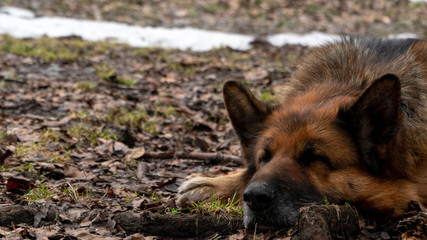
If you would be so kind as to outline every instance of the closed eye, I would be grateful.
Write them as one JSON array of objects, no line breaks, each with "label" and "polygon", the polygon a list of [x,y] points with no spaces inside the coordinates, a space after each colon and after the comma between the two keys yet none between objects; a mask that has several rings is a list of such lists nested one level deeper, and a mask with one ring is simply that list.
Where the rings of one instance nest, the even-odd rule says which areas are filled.
[{"label": "closed eye", "polygon": [[332,169],[334,168],[330,161],[330,159],[326,156],[321,154],[317,154],[313,145],[309,143],[307,143],[304,148],[302,152],[298,158],[297,161],[302,164],[306,165],[311,163],[317,161],[321,162],[325,164],[330,168]]},{"label": "closed eye", "polygon": [[264,151],[260,158],[259,162],[262,163],[266,164],[267,163],[271,160],[272,156],[272,154],[270,150],[268,149],[264,149]]}]

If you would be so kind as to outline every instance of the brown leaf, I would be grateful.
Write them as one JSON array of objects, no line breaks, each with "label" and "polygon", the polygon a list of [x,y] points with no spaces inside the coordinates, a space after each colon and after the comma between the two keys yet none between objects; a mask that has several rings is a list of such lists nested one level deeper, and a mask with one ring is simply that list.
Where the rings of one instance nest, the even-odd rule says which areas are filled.
[{"label": "brown leaf", "polygon": [[244,74],[245,79],[248,81],[252,81],[261,80],[267,77],[268,75],[268,71],[260,67],[258,67]]},{"label": "brown leaf", "polygon": [[7,148],[0,147],[0,165],[3,165],[6,159],[14,153],[9,149]]},{"label": "brown leaf", "polygon": [[146,174],[149,173],[149,169],[147,163],[145,162],[138,162],[137,168],[136,175],[138,179],[143,179]]},{"label": "brown leaf", "polygon": [[8,135],[16,135],[16,136],[19,140],[21,142],[33,143],[38,142],[39,138],[39,134],[35,132],[31,129],[23,128],[20,126],[16,126],[18,127],[8,127],[7,132]]},{"label": "brown leaf", "polygon": [[141,147],[137,147],[139,148],[134,148],[130,150],[131,151],[127,154],[126,158],[129,159],[138,159],[144,155],[145,153],[145,149]]},{"label": "brown leaf", "polygon": [[124,143],[117,141],[115,141],[113,146],[114,150],[114,152],[117,156],[121,156],[122,157],[129,153],[130,151],[130,150]]},{"label": "brown leaf", "polygon": [[239,230],[239,232],[235,234],[228,236],[228,239],[233,240],[241,240],[245,239],[246,236],[245,231],[246,230]]},{"label": "brown leaf", "polygon": [[165,83],[176,83],[177,81],[177,77],[175,73],[168,73],[166,77],[162,77],[160,80],[160,82]]},{"label": "brown leaf", "polygon": [[124,240],[147,240],[147,238],[145,238],[142,234],[138,233],[134,233],[136,234],[133,234],[123,239]]},{"label": "brown leaf", "polygon": [[75,114],[73,114],[68,116],[67,116],[63,118],[58,121],[46,121],[42,123],[42,126],[47,127],[58,127],[66,125],[68,122],[76,117]]}]

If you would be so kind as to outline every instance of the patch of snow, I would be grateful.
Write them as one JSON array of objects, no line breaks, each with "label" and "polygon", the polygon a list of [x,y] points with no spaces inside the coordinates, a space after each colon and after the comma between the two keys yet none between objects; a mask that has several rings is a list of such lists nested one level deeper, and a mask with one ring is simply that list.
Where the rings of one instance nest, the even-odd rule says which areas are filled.
[{"label": "patch of snow", "polygon": [[[151,47],[174,48],[182,50],[207,51],[213,48],[224,47],[229,47],[238,50],[248,50],[251,46],[251,42],[256,38],[250,35],[238,34],[204,30],[187,27],[185,28],[172,28],[132,26],[127,24],[101,21],[83,20],[60,17],[42,17],[36,18],[32,12],[28,10],[11,7],[4,7],[0,9],[0,34],[8,34],[14,37],[21,38],[35,38],[43,36],[55,37],[78,36],[85,40],[94,41],[99,41],[112,40],[116,42],[125,43],[137,47]],[[284,33],[267,36],[266,40],[275,46],[282,46],[286,44],[298,44],[306,46],[318,46],[325,43],[340,39],[339,35],[334,35],[318,32],[313,32],[305,34]],[[409,38],[416,38],[415,34],[407,33],[394,35],[389,37]]]},{"label": "patch of snow", "polygon": [[416,34],[412,33],[402,33],[398,34],[391,34],[387,37],[390,38],[418,38],[418,36]]},{"label": "patch of snow", "polygon": [[284,33],[277,34],[267,37],[267,39],[272,45],[277,46],[282,46],[286,44],[299,44],[312,47],[322,45],[326,43],[340,39],[340,36],[336,35],[334,35],[318,32],[313,32],[306,34]]},{"label": "patch of snow", "polygon": [[3,14],[5,14],[19,18],[25,18],[30,19],[35,17],[35,15],[32,11],[25,9],[13,7],[4,7],[0,9],[0,13]]},{"label": "patch of snow", "polygon": [[63,37],[72,35],[81,37],[86,40],[92,41],[107,40],[112,40],[138,47],[152,47],[175,48],[183,50],[190,49],[196,51],[205,51],[223,46],[229,47],[239,50],[246,50],[250,48],[250,42],[254,39],[253,36],[202,30],[191,28],[176,28],[148,27],[133,26],[126,24],[120,23],[73,19],[60,17],[43,17],[30,19],[8,14],[0,13],[0,34],[8,34],[14,37],[21,38],[34,38],[43,36],[56,37]]}]

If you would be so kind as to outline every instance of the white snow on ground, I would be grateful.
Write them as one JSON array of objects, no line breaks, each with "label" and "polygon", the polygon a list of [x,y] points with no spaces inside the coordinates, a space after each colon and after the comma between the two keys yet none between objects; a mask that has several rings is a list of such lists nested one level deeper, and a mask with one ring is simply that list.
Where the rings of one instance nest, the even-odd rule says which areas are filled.
[{"label": "white snow on ground", "polygon": [[306,34],[284,33],[272,35],[268,37],[267,38],[267,39],[272,45],[277,46],[282,46],[286,44],[299,44],[307,46],[316,46],[321,45],[325,43],[340,39],[340,36],[336,35],[334,35],[318,32],[314,32]]},{"label": "white snow on ground", "polygon": [[4,7],[0,9],[0,13],[2,14],[6,14],[17,17],[22,18],[34,18],[35,16],[35,14],[31,11],[24,9],[12,7]]},{"label": "white snow on ground", "polygon": [[133,26],[121,23],[83,20],[59,17],[30,17],[30,14],[22,14],[28,10],[23,10],[10,7],[0,8],[0,34],[8,34],[14,37],[21,38],[33,38],[40,37],[44,35],[51,37],[63,37],[72,35],[79,36],[86,40],[94,41],[103,40],[112,40],[138,47],[153,47],[176,48],[184,50],[189,49],[197,51],[206,51],[216,47],[226,46],[240,50],[246,50],[250,48],[250,43],[254,38],[248,35],[235,34],[189,28],[176,28],[148,27]]},{"label": "white snow on ground", "polygon": [[[11,7],[4,7],[0,9],[0,34],[8,34],[14,37],[21,38],[35,38],[43,36],[55,37],[78,36],[86,40],[92,41],[111,40],[127,44],[138,47],[151,47],[174,48],[185,50],[190,49],[196,51],[207,51],[213,48],[225,46],[238,50],[246,50],[251,47],[250,42],[254,40],[254,36],[203,30],[188,27],[186,28],[173,28],[133,26],[121,23],[75,19],[59,17],[35,17],[34,13],[28,10]],[[267,36],[267,41],[276,46],[282,46],[286,44],[298,44],[308,46],[317,46],[335,40],[339,39],[339,36],[318,32],[303,34],[285,33]],[[416,38],[415,34],[407,33],[390,36],[395,37],[405,38],[409,37]]]},{"label": "white snow on ground", "polygon": [[24,19],[8,15],[0,14],[0,33],[6,33],[12,36],[20,38],[29,38],[40,37],[44,35],[51,37],[63,37],[72,35],[79,36],[86,40],[92,41],[107,40],[112,40],[138,47],[157,47],[185,49],[191,49],[197,51],[206,51],[212,48],[224,46],[228,46],[235,49],[246,50],[250,48],[250,43],[253,38],[249,36],[201,30],[189,28],[173,28],[169,29],[160,27],[146,27],[132,26],[125,24],[110,22],[101,22],[58,17],[43,17],[31,19]]},{"label": "white snow on ground", "polygon": [[413,33],[409,33],[408,31],[408,33],[392,34],[389,35],[388,38],[417,38],[419,37],[415,34]]}]

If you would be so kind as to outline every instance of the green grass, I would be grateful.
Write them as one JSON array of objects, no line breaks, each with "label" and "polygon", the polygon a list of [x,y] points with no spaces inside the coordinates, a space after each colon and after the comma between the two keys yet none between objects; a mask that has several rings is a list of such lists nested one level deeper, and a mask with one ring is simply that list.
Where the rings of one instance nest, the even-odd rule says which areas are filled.
[{"label": "green grass", "polygon": [[91,42],[78,39],[50,38],[44,37],[37,39],[19,39],[11,37],[7,35],[0,35],[0,52],[6,52],[28,57],[35,57],[47,62],[50,61],[61,60],[72,61],[89,60],[91,57],[101,55],[107,55],[113,58],[117,58],[117,52],[122,50],[128,48],[128,45],[122,44],[98,41],[100,42]]},{"label": "green grass", "polygon": [[80,141],[84,140],[88,140],[94,145],[98,144],[98,138],[102,138],[108,140],[117,140],[118,138],[116,135],[108,130],[101,130],[89,124],[76,124],[67,129],[67,131],[68,135]]},{"label": "green grass", "polygon": [[4,139],[6,136],[6,132],[5,131],[0,129],[0,144],[3,143]]},{"label": "green grass", "polygon": [[73,49],[67,46],[67,43],[58,39],[43,37],[39,39],[25,40],[16,39],[8,36],[0,36],[0,51],[4,52],[8,52],[23,56],[30,57],[35,57],[45,61],[59,60],[65,60],[72,61],[79,60],[79,52],[75,49]]},{"label": "green grass", "polygon": [[125,202],[127,203],[131,203],[132,202],[132,198],[131,200],[130,196],[126,195],[125,198]]},{"label": "green grass", "polygon": [[[114,125],[134,127],[141,129],[143,131],[148,132],[152,134],[157,134],[156,125],[156,120],[153,118],[148,116],[146,112],[141,109],[137,109],[132,111],[125,108],[116,108],[109,111],[105,119],[106,122]],[[168,114],[173,114],[172,110],[169,110]]]},{"label": "green grass", "polygon": [[132,111],[122,107],[123,108],[115,108],[109,111],[107,114],[105,119],[107,123],[111,123],[115,125],[122,125],[126,126],[135,127],[139,126],[144,122],[145,122],[147,118],[147,114],[144,110],[140,109],[134,110]]},{"label": "green grass", "polygon": [[4,166],[0,166],[0,172],[6,172],[10,171],[10,168],[9,167],[2,165]]},{"label": "green grass", "polygon": [[99,65],[95,67],[96,69],[97,76],[102,80],[107,80],[109,79],[116,74],[114,69],[110,66],[109,65],[104,63],[104,64]]},{"label": "green grass", "polygon": [[421,8],[422,7],[424,3],[422,2],[411,2],[410,4],[412,8]]},{"label": "green grass", "polygon": [[209,4],[204,7],[204,10],[207,12],[214,14],[221,11],[222,12],[227,10],[228,9],[228,5],[224,4],[216,3],[212,3],[214,4]]},{"label": "green grass", "polygon": [[236,192],[234,195],[232,199],[227,202],[226,203],[220,200],[215,198],[215,193],[213,193],[212,200],[211,202],[201,202],[193,203],[192,208],[192,210],[196,211],[198,213],[209,215],[223,215],[235,217],[242,217],[244,213],[243,208],[240,204],[239,206],[239,200],[235,200],[236,194]]},{"label": "green grass", "polygon": [[44,129],[40,135],[40,143],[44,145],[50,142],[58,142],[60,139],[59,133],[56,132],[51,129]]},{"label": "green grass", "polygon": [[188,77],[191,76],[197,72],[197,67],[184,65],[181,62],[172,60],[170,57],[171,52],[164,50],[160,52],[158,59],[159,62],[163,62],[166,63],[166,67],[168,71],[179,73],[183,75]]},{"label": "green grass", "polygon": [[108,81],[112,80],[116,81],[116,83],[128,86],[132,86],[136,85],[138,81],[135,79],[129,79],[125,77],[119,76],[121,77],[118,77],[114,68],[109,65],[104,63],[95,67],[98,78],[103,81]]},{"label": "green grass", "polygon": [[30,190],[20,198],[28,204],[33,204],[35,201],[44,199],[49,200],[53,198],[54,194],[53,189],[51,189],[46,183],[43,183],[39,184],[34,188]]},{"label": "green grass", "polygon": [[155,193],[153,192],[151,196],[150,195],[150,200],[152,200],[154,202],[159,203],[163,202],[159,196]]},{"label": "green grass", "polygon": [[83,122],[88,122],[88,121],[90,117],[90,115],[87,110],[79,110],[75,112],[70,112],[69,116],[74,115],[74,116],[78,121]]},{"label": "green grass", "polygon": [[189,12],[189,16],[192,18],[197,18],[199,16],[199,12],[195,9],[191,9]]},{"label": "green grass", "polygon": [[62,151],[53,152],[49,157],[49,162],[61,163],[65,163],[70,161],[71,157],[71,151],[69,150],[64,152]]},{"label": "green grass", "polygon": [[[45,146],[49,143],[59,142],[60,138],[59,133],[50,129],[45,129],[40,131],[39,139],[37,143],[33,142],[28,146],[20,143],[16,145],[16,150],[14,156],[17,158],[22,158],[27,154],[31,152],[37,152],[47,159],[46,162],[51,162],[62,163],[70,161],[70,153],[69,149],[65,146],[61,144],[57,145],[59,149],[51,150]],[[34,173],[38,173],[38,171],[34,170],[32,166],[35,163],[28,163],[26,162],[15,168],[17,171]]]},{"label": "green grass", "polygon": [[182,213],[178,210],[174,208],[172,208],[168,214],[173,215],[178,215]]},{"label": "green grass", "polygon": [[32,162],[28,163],[29,162],[24,162],[24,163],[14,168],[14,170],[21,172],[23,172],[36,174],[40,173],[38,171],[34,169],[34,164],[36,163]]},{"label": "green grass", "polygon": [[84,188],[84,191],[80,192],[74,187],[71,184],[67,183],[68,186],[62,189],[62,193],[71,198],[73,201],[77,202],[80,198],[91,199],[93,196],[93,194],[91,189]]},{"label": "green grass", "polygon": [[120,84],[128,86],[134,86],[138,81],[133,79],[119,78],[118,77],[117,82]]},{"label": "green grass", "polygon": [[25,154],[32,151],[36,151],[40,149],[40,145],[33,142],[32,142],[30,146],[26,146],[21,144],[18,144],[16,147],[15,156],[17,157],[21,157]]},{"label": "green grass", "polygon": [[251,82],[244,79],[241,79],[239,80],[241,84],[242,83],[244,85],[249,87],[253,85],[252,84]]},{"label": "green grass", "polygon": [[97,85],[93,83],[86,81],[82,81],[84,82],[76,83],[73,88],[75,90],[77,90],[78,89],[84,92],[93,92],[93,91],[96,87]]},{"label": "green grass", "polygon": [[54,195],[66,196],[70,197],[73,201],[77,202],[78,200],[83,198],[85,199],[89,199],[93,198],[93,194],[91,189],[86,189],[86,188],[82,191],[68,183],[62,190],[58,190],[57,192],[46,183],[42,183],[35,185],[37,186],[30,190],[21,197],[22,201],[26,202],[28,204],[33,204],[35,201],[44,199],[48,200],[52,199]]},{"label": "green grass", "polygon": [[327,197],[325,195],[324,204],[325,205],[330,205],[331,204]]},{"label": "green grass", "polygon": [[155,110],[155,115],[163,117],[173,116],[177,116],[178,114],[175,107],[171,105],[159,105]]},{"label": "green grass", "polygon": [[273,91],[267,90],[262,90],[260,96],[259,94],[258,99],[264,102],[271,103],[269,102],[274,102],[276,99],[274,95],[275,94],[271,92]]},{"label": "green grass", "polygon": [[175,106],[158,104],[155,107],[153,116],[149,116],[147,112],[142,109],[138,109],[130,110],[123,107],[111,109],[107,114],[105,118],[105,121],[110,124],[121,126],[135,127],[140,129],[145,132],[148,132],[152,134],[157,134],[157,129],[156,127],[159,123],[157,119],[162,118],[173,116],[177,117],[180,116],[184,116],[179,114]]}]

